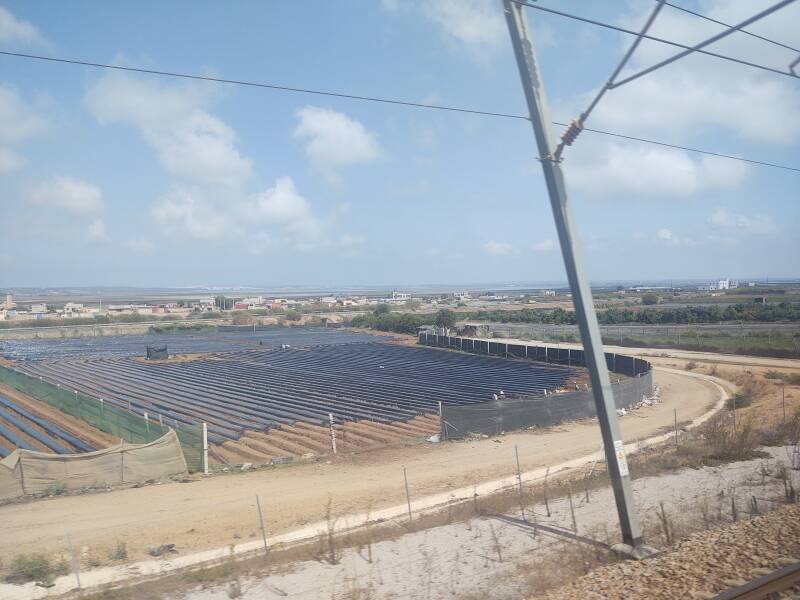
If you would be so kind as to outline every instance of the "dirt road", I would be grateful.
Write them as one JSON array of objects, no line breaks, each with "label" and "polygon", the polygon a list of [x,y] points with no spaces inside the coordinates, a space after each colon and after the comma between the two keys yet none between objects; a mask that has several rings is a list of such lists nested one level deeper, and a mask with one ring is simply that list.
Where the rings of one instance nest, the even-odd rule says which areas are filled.
[{"label": "dirt road", "polygon": [[[525,432],[476,441],[417,445],[383,450],[339,458],[329,463],[323,462],[279,469],[221,475],[186,484],[174,483],[78,496],[48,499],[0,507],[0,558],[4,563],[20,552],[62,553],[66,546],[65,536],[70,533],[76,546],[105,563],[109,549],[125,541],[131,558],[143,557],[148,545],[174,542],[181,553],[217,547],[256,538],[258,519],[255,510],[255,494],[259,494],[269,532],[283,532],[321,518],[329,498],[335,515],[395,505],[404,500],[402,466],[407,466],[412,497],[431,494],[514,473],[514,444],[518,446],[523,470],[534,469],[598,451],[602,445],[596,423],[584,422],[540,432]],[[622,418],[621,425],[626,442],[641,439],[671,426],[674,407],[681,422],[702,414],[718,396],[714,386],[708,382],[658,370],[654,380],[662,388],[664,403]]]}]

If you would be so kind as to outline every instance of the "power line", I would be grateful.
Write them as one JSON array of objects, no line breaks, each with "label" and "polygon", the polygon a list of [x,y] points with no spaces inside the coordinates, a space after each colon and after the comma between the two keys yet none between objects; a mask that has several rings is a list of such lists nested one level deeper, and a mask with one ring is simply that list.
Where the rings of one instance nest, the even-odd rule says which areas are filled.
[{"label": "power line", "polygon": [[[738,31],[742,28],[761,19],[796,1],[794,0],[781,0],[781,1],[727,29],[697,44],[691,48],[678,53],[656,64],[642,70],[614,84],[613,87],[618,87],[650,73],[685,57]],[[793,72],[789,72],[790,76],[794,76]]]},{"label": "power line", "polygon": [[[732,27],[732,25],[686,8],[670,2],[664,2],[664,4],[678,10],[725,27]],[[741,33],[772,44],[795,52],[800,53],[800,49],[788,45],[783,43],[754,33],[743,29],[738,29]]]},{"label": "power line", "polygon": [[[639,35],[638,32],[618,26],[545,7],[529,3],[525,0],[509,0],[514,4],[575,20],[616,31],[630,35]],[[792,72],[784,71],[774,68],[702,49],[697,49],[697,53],[706,55],[780,75],[796,79],[799,77]],[[647,34],[641,37],[650,40],[669,45],[687,50],[692,50],[692,47],[681,43]]]},{"label": "power line", "polygon": [[282,91],[343,98],[348,99],[447,111],[506,118],[528,120],[527,116],[431,104],[421,103],[376,97],[354,95],[336,92],[292,87],[265,83],[190,74],[92,62],[5,51],[0,51],[0,55],[99,68],[138,73],[237,85],[270,89]]},{"label": "power line", "polygon": [[[700,154],[741,161],[757,165],[772,167],[796,172],[800,172],[800,168],[747,158],[721,153],[675,144],[668,143],[655,140],[589,128],[583,130],[587,132],[597,133],[613,137],[634,141],[643,142],[660,146],[677,149]],[[553,122],[555,124],[561,126],[568,126],[565,123]]]},{"label": "power line", "polygon": [[[464,113],[485,116],[530,121],[528,116],[507,113],[487,111],[442,105],[419,103],[386,98],[357,95],[321,90],[294,87],[258,82],[245,81],[181,73],[84,61],[5,51],[0,51],[0,55],[74,65],[146,74],[237,85],[281,91],[316,95],[410,107]],[[791,171],[800,172],[800,168],[746,158],[639,137],[597,129],[585,128],[587,132],[687,151],[695,153],[708,155]],[[569,126],[554,120],[553,124],[560,126]]]},{"label": "power line", "polygon": [[561,140],[558,145],[554,153],[555,160],[559,160],[566,144],[570,146],[580,132],[584,129],[584,124],[594,109],[608,90],[612,89],[616,78],[625,66],[636,50],[644,36],[652,25],[659,13],[663,7],[665,0],[657,0],[657,4],[649,16],[638,35],[603,86],[595,96],[590,104],[561,136]]}]

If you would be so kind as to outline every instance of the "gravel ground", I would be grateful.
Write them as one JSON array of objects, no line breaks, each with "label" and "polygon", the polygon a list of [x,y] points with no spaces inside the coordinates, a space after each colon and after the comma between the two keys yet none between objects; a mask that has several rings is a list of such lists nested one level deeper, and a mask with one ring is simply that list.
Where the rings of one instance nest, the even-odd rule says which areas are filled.
[{"label": "gravel ground", "polygon": [[[693,535],[676,545],[674,550],[655,558],[640,562],[629,561],[599,568],[571,583],[550,592],[543,598],[564,600],[575,599],[642,598],[655,599],[694,598],[710,598],[723,590],[741,585],[750,580],[790,564],[800,562],[800,505],[795,504],[782,507],[768,514]],[[800,586],[795,586],[792,591],[786,592],[783,597],[800,598]]]}]

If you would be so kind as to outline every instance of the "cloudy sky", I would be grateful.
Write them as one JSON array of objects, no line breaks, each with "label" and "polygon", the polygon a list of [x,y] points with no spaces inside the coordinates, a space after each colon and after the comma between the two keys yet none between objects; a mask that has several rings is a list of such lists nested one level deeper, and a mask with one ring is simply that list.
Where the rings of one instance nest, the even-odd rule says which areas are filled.
[{"label": "cloudy sky", "polygon": [[[321,285],[498,282],[563,279],[563,269],[530,127],[526,122],[105,70],[0,56],[0,286],[118,285],[149,286],[220,285]],[[364,0],[295,2],[0,2],[0,49],[74,59],[522,114],[526,108],[498,0]],[[565,171],[592,279],[800,276],[800,174],[585,133],[566,154]],[[800,167],[800,81],[704,56],[693,56],[607,94],[588,126]],[[554,119],[564,121],[577,115],[614,67],[631,39],[621,34],[529,10]],[[653,6],[651,0],[605,3],[548,1],[539,3],[637,29]],[[739,33],[716,45],[715,51],[784,69],[795,54]],[[651,33],[688,44],[718,32],[719,26],[666,7]],[[679,0],[682,5],[734,23],[770,4],[771,0]],[[753,32],[799,47],[799,2],[750,27]],[[674,51],[646,41],[632,60],[631,69],[644,67]]]}]

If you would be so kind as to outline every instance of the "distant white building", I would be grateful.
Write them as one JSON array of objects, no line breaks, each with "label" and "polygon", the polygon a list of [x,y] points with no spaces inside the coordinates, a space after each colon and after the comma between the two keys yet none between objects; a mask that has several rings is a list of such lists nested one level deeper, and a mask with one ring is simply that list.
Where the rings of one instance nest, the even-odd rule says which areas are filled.
[{"label": "distant white building", "polygon": [[34,303],[36,304],[32,304],[30,309],[31,313],[46,313],[47,311],[47,307],[46,303]]},{"label": "distant white building", "polygon": [[266,300],[261,296],[255,297],[245,298],[237,302],[237,306],[240,305],[246,305],[246,309],[253,309],[267,305],[266,304]]},{"label": "distant white building", "polygon": [[392,293],[391,299],[396,302],[402,302],[407,301],[411,299],[411,293],[406,293],[394,291]]},{"label": "distant white building", "polygon": [[5,299],[4,306],[5,310],[9,310],[13,309],[16,305],[14,301],[13,300],[13,295],[11,294],[7,294]]},{"label": "distant white building", "polygon": [[453,297],[458,300],[461,301],[465,301],[471,299],[471,294],[467,291],[456,291],[458,292],[453,292]]}]

